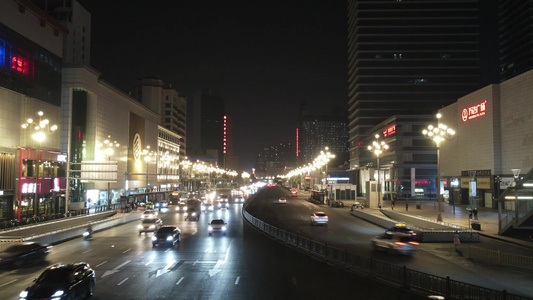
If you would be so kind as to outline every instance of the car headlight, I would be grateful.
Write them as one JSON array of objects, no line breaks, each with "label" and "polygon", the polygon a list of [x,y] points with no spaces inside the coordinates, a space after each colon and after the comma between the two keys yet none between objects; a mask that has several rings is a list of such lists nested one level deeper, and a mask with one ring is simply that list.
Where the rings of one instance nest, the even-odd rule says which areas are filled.
[{"label": "car headlight", "polygon": [[223,205],[220,203],[217,205],[220,207]]},{"label": "car headlight", "polygon": [[150,224],[149,229],[154,229],[155,227],[155,225],[151,225]]},{"label": "car headlight", "polygon": [[198,214],[194,212],[193,211],[192,216],[196,216]]},{"label": "car headlight", "polygon": [[144,227],[142,225],[138,225],[138,228],[141,229]]},{"label": "car headlight", "polygon": [[222,226],[222,231],[226,231],[226,226]]},{"label": "car headlight", "polygon": [[63,290],[59,290],[55,292],[52,296],[53,297],[61,297],[64,293],[64,291]]},{"label": "car headlight", "polygon": [[211,231],[212,231],[213,227],[212,229],[212,226],[208,226],[208,230]]},{"label": "car headlight", "polygon": [[157,237],[156,236],[152,236],[152,241],[156,241],[157,239]]},{"label": "car headlight", "polygon": [[25,291],[22,291],[19,295],[20,298],[26,298],[28,295],[28,291],[24,290]]},{"label": "car headlight", "polygon": [[172,241],[173,239],[173,237],[171,236],[169,236],[165,239],[168,241]]}]

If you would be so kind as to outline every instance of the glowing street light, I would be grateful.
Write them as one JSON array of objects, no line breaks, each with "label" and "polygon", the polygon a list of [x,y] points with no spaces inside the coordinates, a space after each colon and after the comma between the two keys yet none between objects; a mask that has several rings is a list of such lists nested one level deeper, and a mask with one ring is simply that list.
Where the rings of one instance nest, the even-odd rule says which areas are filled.
[{"label": "glowing street light", "polygon": [[[108,156],[108,161],[110,161],[111,157],[114,153],[114,149],[119,147],[121,145],[116,141],[111,141],[111,137],[109,134],[107,138],[102,144],[98,145],[103,148],[104,153]],[[108,211],[111,207],[111,203],[112,201],[110,193],[110,183],[108,180],[107,187],[107,203]]]},{"label": "glowing street light", "polygon": [[[422,132],[425,137],[435,142],[437,149],[437,190],[438,206],[438,210],[437,221],[442,223],[441,206],[440,181],[440,144],[447,139],[451,139],[455,135],[455,131],[444,124],[438,122],[438,126],[429,125],[426,130],[425,128]],[[436,117],[439,121],[442,116],[439,112]]]},{"label": "glowing street light", "polygon": [[32,118],[28,118],[24,124],[21,125],[23,129],[33,130],[32,137],[38,144],[37,160],[35,180],[35,197],[33,203],[33,207],[34,217],[38,216],[39,210],[39,200],[38,196],[39,192],[39,177],[41,158],[41,145],[45,140],[47,135],[51,135],[58,129],[58,125],[50,125],[49,119],[43,119],[44,112],[40,111],[38,113],[39,122],[35,122]]},{"label": "glowing street light", "polygon": [[377,159],[377,174],[378,172],[377,181],[377,192],[378,204],[378,208],[381,208],[381,198],[380,193],[381,195],[380,173],[380,162],[379,158],[381,154],[389,149],[389,146],[383,141],[379,141],[380,136],[381,135],[377,134],[375,135],[375,139],[372,144],[373,145],[369,145],[367,149],[375,155]]}]

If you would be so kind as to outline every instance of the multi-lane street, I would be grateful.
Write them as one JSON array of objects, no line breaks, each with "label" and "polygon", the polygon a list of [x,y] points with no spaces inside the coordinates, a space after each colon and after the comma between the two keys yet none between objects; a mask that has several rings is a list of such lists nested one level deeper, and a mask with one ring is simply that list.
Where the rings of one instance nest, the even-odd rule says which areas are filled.
[{"label": "multi-lane street", "polygon": [[[175,248],[152,248],[152,233],[138,235],[138,222],[129,223],[100,232],[95,232],[93,240],[76,239],[55,245],[46,262],[0,273],[0,293],[2,299],[16,299],[21,290],[30,285],[46,266],[54,263],[84,261],[89,263],[96,272],[96,286],[94,299],[292,299],[332,297],[338,299],[352,297],[356,294],[359,299],[413,299],[414,296],[354,275],[303,255],[262,235],[243,223],[241,212],[243,204],[229,202],[229,210],[217,210],[202,214],[199,221],[186,221],[184,215],[173,210],[159,215],[165,225],[175,224],[182,230],[181,244]],[[441,276],[449,276],[453,279],[491,287],[495,289],[505,289],[513,293],[524,294],[524,290],[532,288],[526,284],[532,282],[531,275],[521,272],[477,265],[457,256],[453,251],[453,246],[441,244],[422,244],[412,258],[393,256],[383,253],[374,253],[370,247],[369,238],[384,229],[352,217],[346,209],[329,209],[330,221],[328,226],[309,226],[309,214],[320,207],[305,201],[304,197],[291,198],[287,190],[280,188],[268,188],[260,191],[244,204],[249,212],[274,225],[366,255],[373,255],[378,259]],[[208,222],[215,218],[222,218],[227,224],[227,234],[216,233],[208,235]],[[278,204],[278,198],[282,195],[288,199],[287,204]],[[505,276],[507,282],[500,281]]]}]

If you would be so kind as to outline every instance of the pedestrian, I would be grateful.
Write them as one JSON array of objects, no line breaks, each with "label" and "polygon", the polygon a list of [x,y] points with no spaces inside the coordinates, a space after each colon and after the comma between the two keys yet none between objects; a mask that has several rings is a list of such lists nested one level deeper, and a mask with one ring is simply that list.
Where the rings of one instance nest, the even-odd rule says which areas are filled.
[{"label": "pedestrian", "polygon": [[395,202],[395,201],[393,198],[391,205],[391,209],[394,210]]},{"label": "pedestrian", "polygon": [[477,207],[473,209],[473,213],[475,221],[476,220],[478,220],[478,211]]},{"label": "pedestrian", "polygon": [[454,235],[454,244],[455,250],[456,252],[460,252],[461,249],[460,248],[461,243],[460,240],[458,231],[456,231]]},{"label": "pedestrian", "polygon": [[468,209],[469,213],[469,219],[472,219],[472,215],[473,213],[471,209]]}]

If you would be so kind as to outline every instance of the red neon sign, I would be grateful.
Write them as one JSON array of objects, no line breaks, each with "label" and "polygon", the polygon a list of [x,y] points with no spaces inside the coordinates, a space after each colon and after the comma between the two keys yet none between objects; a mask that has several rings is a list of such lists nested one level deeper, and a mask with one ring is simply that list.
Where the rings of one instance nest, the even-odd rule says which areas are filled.
[{"label": "red neon sign", "polygon": [[396,130],[396,125],[392,125],[388,127],[381,133],[383,133],[383,137],[386,137],[390,135],[395,134]]},{"label": "red neon sign", "polygon": [[486,100],[481,103],[463,109],[462,112],[461,117],[463,122],[479,117],[484,116],[486,113],[487,100]]}]

